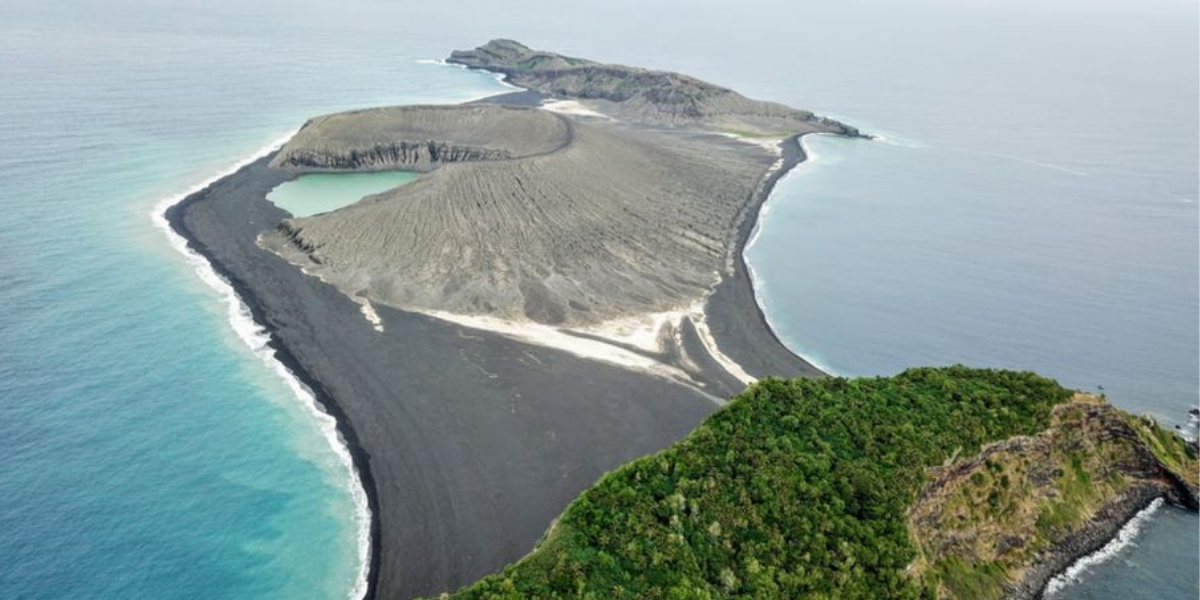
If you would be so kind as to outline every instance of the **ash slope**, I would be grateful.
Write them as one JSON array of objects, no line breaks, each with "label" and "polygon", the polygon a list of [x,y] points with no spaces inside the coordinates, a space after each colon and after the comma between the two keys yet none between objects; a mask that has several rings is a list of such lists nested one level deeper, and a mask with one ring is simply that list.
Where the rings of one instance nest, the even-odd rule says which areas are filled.
[{"label": "ash slope", "polygon": [[[559,151],[525,159],[458,162],[442,156],[443,167],[411,184],[333,213],[288,221],[284,229],[294,245],[304,249],[317,264],[305,267],[351,294],[398,307],[526,319],[549,324],[593,322],[629,314],[670,310],[699,298],[714,284],[730,246],[738,213],[776,156],[748,144],[582,123],[569,123],[570,141]],[[527,120],[567,121],[546,111],[471,106],[455,108],[462,113],[494,115],[493,125],[519,115]],[[398,108],[410,119],[396,119],[404,130],[424,121],[425,111]],[[307,152],[290,143],[281,154],[290,158]],[[420,163],[399,160],[392,167],[421,167]],[[319,125],[306,135],[324,138]],[[381,122],[373,130],[390,133]]]},{"label": "ash slope", "polygon": [[[310,121],[271,164],[291,171],[404,169],[432,171],[415,182],[338,211],[285,222],[280,231],[286,242],[266,240],[289,258],[349,294],[407,310],[438,311],[571,326],[595,324],[622,317],[677,310],[701,302],[719,282],[734,275],[740,226],[780,154],[768,144],[747,144],[713,132],[734,123],[739,134],[778,139],[815,132],[858,135],[852,128],[780,105],[749,100],[726,89],[676,74],[610,67],[632,75],[617,87],[635,94],[599,96],[590,86],[549,85],[560,97],[580,99],[620,117],[616,120],[587,118],[527,108],[480,105],[449,107],[398,107],[333,115]],[[548,69],[568,59],[559,57],[530,70],[504,66],[491,49],[504,49],[509,62],[521,60],[520,44],[493,41],[471,53],[456,52],[451,59],[505,72],[524,84],[527,73],[544,79],[554,72],[573,81],[599,81],[575,70],[596,65],[586,61],[568,69]],[[693,98],[693,110],[681,109],[681,98]]]}]

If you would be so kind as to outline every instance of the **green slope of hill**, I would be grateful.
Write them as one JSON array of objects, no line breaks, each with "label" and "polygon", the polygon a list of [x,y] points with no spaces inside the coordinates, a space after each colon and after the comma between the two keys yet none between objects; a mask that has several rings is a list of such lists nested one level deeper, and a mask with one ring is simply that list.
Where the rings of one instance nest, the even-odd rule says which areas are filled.
[{"label": "green slope of hill", "polygon": [[[913,598],[961,595],[943,577],[971,578],[977,565],[948,559],[926,545],[935,535],[914,536],[908,520],[923,487],[939,480],[935,467],[948,468],[960,457],[974,457],[990,443],[1041,433],[1059,421],[1055,407],[1069,402],[1075,393],[1034,374],[955,368],[915,369],[891,378],[766,381],[754,385],[673,447],[615,470],[572,503],[530,556],[452,595],[457,599],[496,598],[714,599],[719,598]],[[989,590],[1007,594],[1017,584],[987,561]],[[1195,453],[1181,445],[1158,444],[1178,464],[1195,465]],[[968,534],[981,523],[965,521],[941,525]],[[1145,447],[1138,434],[1122,438],[1124,443]],[[1089,491],[1088,511],[1103,503]],[[1074,428],[1081,435],[1098,428]],[[988,520],[983,510],[974,519]]]}]

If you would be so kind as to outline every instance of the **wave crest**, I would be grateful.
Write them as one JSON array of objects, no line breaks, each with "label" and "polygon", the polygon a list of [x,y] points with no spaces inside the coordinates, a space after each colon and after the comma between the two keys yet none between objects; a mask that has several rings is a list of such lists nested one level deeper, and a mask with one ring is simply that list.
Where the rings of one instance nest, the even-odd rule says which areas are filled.
[{"label": "wave crest", "polygon": [[1051,579],[1047,584],[1045,590],[1045,596],[1049,598],[1059,593],[1072,584],[1079,581],[1083,574],[1092,567],[1105,562],[1111,559],[1124,549],[1132,545],[1142,526],[1164,503],[1163,498],[1157,498],[1147,507],[1140,511],[1123,526],[1112,540],[1098,551],[1083,557],[1078,560],[1065,571]]}]

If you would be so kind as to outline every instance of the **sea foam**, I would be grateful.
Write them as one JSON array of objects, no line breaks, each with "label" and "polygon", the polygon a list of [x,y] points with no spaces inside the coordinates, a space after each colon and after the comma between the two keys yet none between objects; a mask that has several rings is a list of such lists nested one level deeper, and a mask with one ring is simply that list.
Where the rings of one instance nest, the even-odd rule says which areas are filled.
[{"label": "sea foam", "polygon": [[166,198],[157,204],[150,216],[155,225],[164,231],[172,247],[186,257],[201,280],[222,296],[227,308],[228,323],[239,339],[283,380],[295,396],[316,420],[322,433],[332,449],[348,472],[348,488],[354,500],[357,530],[358,568],[354,586],[348,596],[352,600],[363,598],[367,594],[371,546],[371,516],[366,493],[345,441],[338,432],[336,420],[318,403],[312,391],[281,362],[276,358],[274,350],[270,347],[271,335],[265,328],[254,320],[251,312],[228,281],[213,269],[212,265],[202,256],[190,248],[186,240],[171,227],[166,214],[171,207],[283,146],[297,131],[292,131],[208,179],[184,191]]},{"label": "sea foam", "polygon": [[1051,579],[1047,584],[1045,590],[1045,597],[1051,597],[1056,595],[1073,583],[1079,581],[1086,571],[1092,567],[1110,560],[1124,549],[1132,545],[1142,526],[1164,503],[1163,498],[1157,498],[1146,508],[1140,511],[1119,530],[1116,537],[1098,551],[1083,557],[1078,560],[1065,571]]}]

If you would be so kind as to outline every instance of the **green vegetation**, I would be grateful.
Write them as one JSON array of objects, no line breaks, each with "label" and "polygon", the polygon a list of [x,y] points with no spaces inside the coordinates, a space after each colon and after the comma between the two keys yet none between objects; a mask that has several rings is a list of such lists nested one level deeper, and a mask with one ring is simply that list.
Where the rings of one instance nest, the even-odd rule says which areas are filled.
[{"label": "green vegetation", "polygon": [[1159,426],[1153,418],[1148,416],[1137,417],[1127,414],[1122,415],[1158,460],[1193,486],[1200,485],[1200,470],[1198,466],[1196,450],[1180,436]]},{"label": "green vegetation", "polygon": [[944,560],[940,562],[937,573],[943,584],[954,598],[993,598],[1002,596],[1005,571],[1000,565],[993,563],[970,564],[958,556],[949,556]]},{"label": "green vegetation", "polygon": [[[626,599],[933,598],[942,583],[966,597],[993,597],[1003,574],[998,567],[943,561],[920,577],[905,575],[918,556],[905,514],[926,480],[926,469],[957,455],[974,456],[989,442],[1040,432],[1050,425],[1054,406],[1070,399],[1073,393],[1049,380],[1030,374],[951,367],[943,369],[913,369],[893,378],[766,381],[754,385],[673,447],[615,470],[571,504],[534,552],[508,568],[452,595],[455,599],[581,598]],[[991,492],[1016,486],[1006,467],[988,465],[973,481],[984,499],[982,510],[1003,511],[1007,494]]]}]

